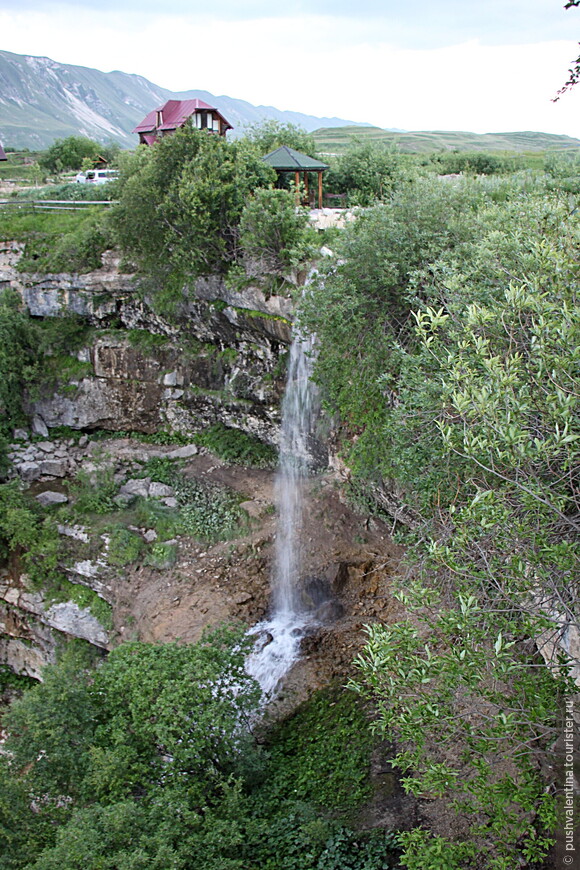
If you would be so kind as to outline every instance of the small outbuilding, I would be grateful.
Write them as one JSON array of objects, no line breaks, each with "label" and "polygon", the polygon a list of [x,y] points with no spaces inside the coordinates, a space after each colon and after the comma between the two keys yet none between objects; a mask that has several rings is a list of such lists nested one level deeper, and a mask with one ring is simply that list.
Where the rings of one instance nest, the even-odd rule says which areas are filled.
[{"label": "small outbuilding", "polygon": [[170,134],[184,125],[190,117],[194,127],[224,136],[232,126],[216,108],[199,99],[183,100],[169,100],[161,106],[151,111],[132,132],[139,134],[139,143],[151,145],[160,138]]},{"label": "small outbuilding", "polygon": [[287,146],[282,146],[262,158],[266,163],[276,170],[279,175],[290,172],[294,172],[296,189],[298,190],[301,182],[301,175],[304,183],[306,201],[309,201],[309,194],[308,177],[309,173],[317,173],[318,179],[318,208],[322,208],[322,175],[330,166]]}]

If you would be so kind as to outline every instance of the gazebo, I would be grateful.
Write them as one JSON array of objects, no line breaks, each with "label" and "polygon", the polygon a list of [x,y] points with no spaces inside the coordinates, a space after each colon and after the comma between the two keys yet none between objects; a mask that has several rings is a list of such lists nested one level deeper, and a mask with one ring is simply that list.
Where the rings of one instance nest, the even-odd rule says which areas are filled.
[{"label": "gazebo", "polygon": [[287,146],[282,146],[262,158],[263,160],[280,174],[291,172],[295,172],[295,179],[296,189],[299,189],[301,172],[303,177],[306,194],[308,198],[308,173],[316,172],[318,176],[318,207],[322,209],[322,174],[329,166],[307,155],[297,151]]}]

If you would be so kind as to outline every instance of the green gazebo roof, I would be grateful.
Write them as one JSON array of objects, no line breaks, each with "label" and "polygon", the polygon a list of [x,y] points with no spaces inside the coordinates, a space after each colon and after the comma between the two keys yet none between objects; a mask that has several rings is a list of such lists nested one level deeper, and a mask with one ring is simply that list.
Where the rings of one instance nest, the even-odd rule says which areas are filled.
[{"label": "green gazebo roof", "polygon": [[329,168],[327,164],[310,157],[287,146],[282,146],[262,158],[262,159],[276,170],[283,171],[323,171]]}]

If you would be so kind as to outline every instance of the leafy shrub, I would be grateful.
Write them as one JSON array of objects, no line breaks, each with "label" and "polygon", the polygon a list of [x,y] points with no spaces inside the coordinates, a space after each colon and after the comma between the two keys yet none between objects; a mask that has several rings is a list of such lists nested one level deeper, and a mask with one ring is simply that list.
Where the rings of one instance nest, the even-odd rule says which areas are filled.
[{"label": "leafy shrub", "polygon": [[[270,750],[270,766],[268,782],[264,788],[265,794],[293,794],[295,799],[310,802],[330,810],[343,810],[358,806],[370,793],[369,777],[370,755],[374,743],[369,722],[354,692],[331,688],[316,693],[287,720],[273,730],[269,736]],[[350,750],[345,754],[347,745]]]},{"label": "leafy shrub", "polygon": [[386,147],[370,142],[355,142],[338,159],[331,167],[327,174],[326,187],[333,192],[347,194],[349,205],[369,206],[386,199],[396,185],[400,183],[404,177],[402,160],[396,149]]},{"label": "leafy shrub", "polygon": [[55,521],[28,493],[21,491],[17,480],[0,486],[0,558],[7,559],[14,558],[18,559],[32,586],[38,588],[60,582],[61,578],[59,564],[62,553],[62,545]]},{"label": "leafy shrub", "polygon": [[245,207],[241,215],[239,228],[240,244],[244,253],[244,262],[247,275],[259,279],[269,275],[282,275],[312,259],[318,248],[317,234],[310,224],[307,209],[297,209],[294,194],[286,190],[263,189],[256,191]]},{"label": "leafy shrub", "polygon": [[222,487],[182,477],[174,480],[172,484],[180,507],[180,523],[185,534],[189,534],[201,540],[211,541],[226,540],[240,533],[243,515],[239,505],[240,500],[238,495]]},{"label": "leafy shrub", "polygon": [[107,559],[109,563],[115,566],[127,566],[137,561],[142,555],[145,545],[143,539],[139,534],[121,526],[115,526],[110,533],[109,544],[107,554]]},{"label": "leafy shrub", "polygon": [[101,156],[111,158],[119,151],[119,147],[114,145],[108,146],[82,136],[70,136],[64,139],[58,139],[39,158],[39,164],[50,172],[58,173],[64,170],[80,170],[86,160],[92,168]]},{"label": "leafy shrub", "polygon": [[118,491],[118,486],[115,481],[113,470],[109,469],[99,469],[91,475],[84,471],[78,473],[76,481],[72,486],[71,490],[75,500],[74,505],[75,511],[80,514],[105,514],[115,510],[117,506],[114,499]]},{"label": "leafy shrub", "polygon": [[201,540],[214,541],[227,539],[239,533],[244,514],[239,507],[240,497],[231,490],[221,486],[189,478],[182,474],[174,462],[163,457],[154,457],[145,464],[141,474],[173,487],[179,507],[177,528],[170,528],[183,534],[191,535]]},{"label": "leafy shrub", "polygon": [[164,542],[156,542],[149,547],[145,563],[158,570],[165,570],[173,565],[177,558],[177,545]]},{"label": "leafy shrub", "polygon": [[221,423],[217,423],[200,433],[194,436],[196,443],[206,447],[222,459],[231,463],[256,467],[269,468],[275,466],[277,459],[277,451],[270,445],[266,444],[255,437],[248,435],[241,430],[228,427]]}]

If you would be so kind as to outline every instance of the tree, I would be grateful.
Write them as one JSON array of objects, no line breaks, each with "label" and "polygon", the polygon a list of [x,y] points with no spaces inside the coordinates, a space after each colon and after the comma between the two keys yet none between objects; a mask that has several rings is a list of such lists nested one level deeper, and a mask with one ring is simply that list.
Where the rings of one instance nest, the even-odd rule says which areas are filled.
[{"label": "tree", "polygon": [[334,192],[347,194],[350,205],[370,206],[385,199],[402,177],[400,154],[395,148],[388,148],[371,142],[355,141],[331,168],[327,175],[327,187]]},{"label": "tree", "polygon": [[140,272],[165,289],[168,301],[175,303],[181,296],[185,282],[200,275],[225,274],[238,255],[238,226],[245,204],[258,187],[267,187],[275,178],[275,172],[263,162],[254,148],[239,139],[228,143],[224,138],[193,129],[189,124],[149,148],[142,147],[121,165],[119,204],[113,209],[112,220],[117,239],[124,252],[138,267]]},{"label": "tree", "polygon": [[[340,411],[343,429],[354,443],[346,458],[370,505],[374,494],[394,491],[413,512],[416,530],[407,540],[407,555],[398,593],[409,615],[394,626],[374,625],[360,662],[363,690],[376,701],[378,732],[399,742],[395,765],[402,771],[404,788],[418,796],[441,797],[454,806],[466,845],[419,830],[402,836],[402,866],[418,870],[443,850],[449,867],[512,868],[520,859],[541,860],[549,847],[556,809],[539,775],[557,731],[560,700],[572,687],[567,659],[557,642],[580,629],[577,577],[580,562],[578,482],[580,436],[577,431],[580,327],[575,274],[578,257],[577,223],[565,193],[554,190],[554,179],[536,183],[518,179],[446,182],[421,180],[394,194],[387,205],[370,210],[348,232],[330,273],[307,300],[306,321],[316,328],[320,344],[317,374],[331,412]],[[548,669],[540,658],[538,648],[552,661]]]},{"label": "tree", "polygon": [[288,274],[291,269],[312,258],[318,246],[316,232],[309,223],[308,213],[306,209],[297,209],[294,194],[286,190],[259,189],[245,206],[240,219],[240,245],[244,255],[244,265],[247,276],[261,277]]},{"label": "tree", "polygon": [[271,119],[246,126],[244,130],[244,138],[263,156],[285,145],[312,157],[316,157],[316,144],[313,136],[300,127],[291,123],[284,123]]},{"label": "tree", "polygon": [[[243,668],[248,643],[237,629],[218,629],[194,646],[127,644],[116,649],[95,668],[81,647],[69,649],[59,665],[46,669],[44,682],[14,702],[5,720],[9,733],[6,762],[0,770],[0,841],[6,848],[11,867],[46,868],[140,868],[185,870],[190,867],[239,868],[239,861],[227,861],[227,853],[240,845],[235,819],[240,816],[241,782],[256,750],[247,718],[256,708],[260,690]],[[17,817],[22,835],[9,832]],[[28,846],[17,860],[23,842]]]},{"label": "tree", "polygon": [[71,136],[65,139],[59,139],[39,158],[40,165],[50,172],[58,173],[67,170],[80,170],[84,163],[92,167],[108,147],[86,137],[78,136]]}]

